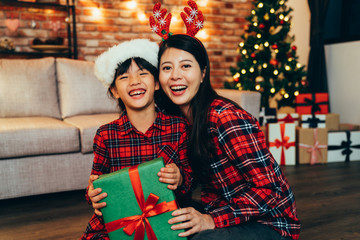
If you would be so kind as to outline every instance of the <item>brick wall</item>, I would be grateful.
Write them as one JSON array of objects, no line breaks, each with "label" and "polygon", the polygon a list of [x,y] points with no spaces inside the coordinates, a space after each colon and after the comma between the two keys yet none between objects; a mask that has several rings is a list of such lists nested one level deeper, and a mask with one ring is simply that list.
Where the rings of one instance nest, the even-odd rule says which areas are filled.
[{"label": "brick wall", "polygon": [[[92,60],[109,47],[121,41],[139,37],[148,38],[158,42],[162,39],[151,31],[147,19],[151,15],[153,4],[158,2],[180,20],[179,12],[187,5],[187,1],[175,0],[137,0],[137,11],[126,8],[129,1],[111,0],[76,0],[76,16],[78,47],[78,59]],[[196,0],[197,4],[204,14],[205,20],[204,29],[207,34],[206,38],[197,35],[203,42],[208,51],[210,57],[212,82],[214,87],[222,87],[224,81],[231,77],[229,67],[236,65],[236,49],[243,31],[243,25],[246,24],[245,17],[250,14],[250,10],[252,5],[250,0]],[[0,39],[6,37],[13,40],[18,49],[32,51],[29,47],[34,38],[46,39],[57,36],[66,37],[65,13],[57,11],[47,12],[43,10],[0,7]],[[20,19],[20,28],[15,32],[11,33],[5,26],[5,19]],[[185,33],[185,28],[182,22],[173,20],[169,30],[175,33]],[[61,27],[57,33],[51,30],[50,21],[61,21]],[[138,13],[144,13],[145,20],[138,19]],[[34,19],[37,25],[35,29],[31,28],[31,24]],[[65,4],[65,0],[60,1]]]}]

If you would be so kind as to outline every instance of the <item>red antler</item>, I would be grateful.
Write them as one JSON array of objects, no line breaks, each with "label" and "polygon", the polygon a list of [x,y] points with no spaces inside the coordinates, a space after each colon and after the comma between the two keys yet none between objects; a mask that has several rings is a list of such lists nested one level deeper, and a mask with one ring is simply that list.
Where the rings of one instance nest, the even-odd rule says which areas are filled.
[{"label": "red antler", "polygon": [[[164,39],[167,39],[169,35],[169,28],[171,20],[171,13],[167,13],[169,14],[165,17],[167,10],[165,9],[160,10],[161,6],[161,3],[157,3],[154,5],[153,12],[153,16],[150,16],[149,20],[152,31],[156,33]],[[156,21],[157,19],[157,23]]]},{"label": "red antler", "polygon": [[202,12],[199,10],[195,2],[191,0],[188,0],[188,5],[192,8],[186,7],[184,9],[185,13],[183,12],[180,14],[186,26],[187,30],[187,35],[194,36],[195,36],[198,31],[203,27],[204,19]]}]

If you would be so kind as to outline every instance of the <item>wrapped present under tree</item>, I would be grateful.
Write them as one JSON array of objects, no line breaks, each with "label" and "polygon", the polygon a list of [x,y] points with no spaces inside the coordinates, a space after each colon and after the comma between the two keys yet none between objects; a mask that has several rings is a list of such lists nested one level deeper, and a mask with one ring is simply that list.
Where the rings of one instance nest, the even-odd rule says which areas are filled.
[{"label": "wrapped present under tree", "polygon": [[309,164],[311,165],[319,163],[327,163],[327,152],[328,134],[327,129],[323,128],[301,128],[297,127],[297,137],[298,145],[297,154],[298,164]]},{"label": "wrapped present under tree", "polygon": [[295,100],[296,104],[296,105],[295,109],[297,113],[302,114],[327,114],[329,111],[329,102],[328,93],[302,93],[302,94],[297,95]]},{"label": "wrapped present under tree", "polygon": [[296,163],[295,150],[296,146],[295,123],[287,123],[283,124],[277,123],[272,123],[268,125],[268,143],[269,149],[276,161],[281,165],[295,165]]},{"label": "wrapped present under tree", "polygon": [[302,115],[301,116],[301,127],[304,128],[326,128],[326,115],[324,114],[304,114]]},{"label": "wrapped present under tree", "polygon": [[339,130],[341,131],[328,132],[328,162],[347,162],[351,161],[360,160],[360,131],[351,131],[347,130],[343,131]]}]

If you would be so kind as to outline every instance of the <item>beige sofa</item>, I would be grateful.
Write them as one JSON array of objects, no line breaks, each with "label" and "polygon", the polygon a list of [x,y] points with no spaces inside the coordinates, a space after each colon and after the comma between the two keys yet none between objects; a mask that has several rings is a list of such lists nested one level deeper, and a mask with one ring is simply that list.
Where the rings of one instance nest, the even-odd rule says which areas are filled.
[{"label": "beige sofa", "polygon": [[[6,59],[0,59],[0,199],[4,199],[41,194],[82,189],[86,187],[92,164],[93,156],[92,152],[93,138],[98,127],[117,118],[118,114],[116,102],[107,96],[106,90],[96,78],[93,72],[93,62],[61,58],[47,58],[26,60]],[[260,102],[260,93],[244,92],[233,90],[218,89],[218,93],[237,102],[257,118],[259,114]]]}]

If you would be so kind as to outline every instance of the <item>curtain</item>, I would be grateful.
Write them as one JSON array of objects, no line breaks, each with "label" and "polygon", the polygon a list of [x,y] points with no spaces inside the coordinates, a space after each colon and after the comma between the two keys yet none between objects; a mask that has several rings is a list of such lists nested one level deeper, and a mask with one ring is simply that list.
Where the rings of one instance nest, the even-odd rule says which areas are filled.
[{"label": "curtain", "polygon": [[310,43],[310,49],[308,65],[308,69],[307,78],[309,85],[310,90],[314,93],[319,92],[328,92],[327,75],[326,70],[326,66],[324,45],[323,32],[329,0],[308,0],[308,4],[310,9],[311,17]]}]

